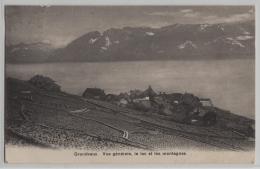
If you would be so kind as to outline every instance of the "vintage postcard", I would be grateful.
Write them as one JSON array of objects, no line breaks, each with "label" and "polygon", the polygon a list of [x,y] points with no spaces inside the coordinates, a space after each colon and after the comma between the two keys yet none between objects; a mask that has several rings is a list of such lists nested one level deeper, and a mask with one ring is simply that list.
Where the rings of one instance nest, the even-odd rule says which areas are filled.
[{"label": "vintage postcard", "polygon": [[255,6],[226,5],[210,6],[178,6],[174,5],[164,6],[92,6],[88,5],[74,6],[47,6],[5,5],[5,98],[4,127],[5,163],[41,163],[102,164],[106,163],[117,164],[127,163],[138,164],[146,163],[153,164],[254,164],[255,160]]}]

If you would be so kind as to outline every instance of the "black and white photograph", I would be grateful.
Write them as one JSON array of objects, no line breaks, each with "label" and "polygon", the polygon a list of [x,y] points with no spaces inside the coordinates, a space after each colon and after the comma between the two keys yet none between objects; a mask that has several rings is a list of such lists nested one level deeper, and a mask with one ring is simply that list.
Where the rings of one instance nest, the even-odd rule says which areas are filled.
[{"label": "black and white photograph", "polygon": [[[110,158],[117,162],[116,156],[123,158],[157,159],[156,155],[169,160],[176,160],[180,163],[189,163],[191,157],[200,158],[199,153],[204,154],[203,163],[213,163],[214,154],[219,160],[215,163],[254,163],[255,143],[255,6],[243,5],[191,5],[183,6],[173,5],[165,6],[153,5],[128,6],[54,5],[45,6],[35,5],[6,5],[4,9],[5,29],[4,55],[5,59],[5,96],[4,129],[5,163],[14,163],[30,159],[35,160],[33,152],[20,157],[19,152],[42,151],[44,162],[57,158],[45,154],[49,152],[69,152],[72,159],[79,157],[83,161],[94,156],[100,160]],[[231,159],[223,156],[224,153],[233,153],[239,157]]]}]

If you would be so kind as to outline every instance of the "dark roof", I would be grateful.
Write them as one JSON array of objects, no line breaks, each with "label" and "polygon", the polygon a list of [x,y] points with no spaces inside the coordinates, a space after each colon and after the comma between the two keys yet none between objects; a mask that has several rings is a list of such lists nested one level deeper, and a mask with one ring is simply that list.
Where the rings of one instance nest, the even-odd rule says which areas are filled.
[{"label": "dark roof", "polygon": [[201,102],[202,101],[211,101],[211,99],[209,98],[199,98]]},{"label": "dark roof", "polygon": [[83,94],[83,96],[89,95],[94,96],[104,96],[105,94],[104,90],[103,90],[99,88],[87,88]]},{"label": "dark roof", "polygon": [[200,105],[201,105],[199,98],[192,94],[188,93],[184,93],[181,100],[183,103],[188,104],[194,107],[196,107]]},{"label": "dark roof", "polygon": [[174,93],[170,94],[164,94],[164,96],[168,99],[172,100],[176,100],[180,101],[182,98],[183,94],[181,93]]},{"label": "dark roof", "polygon": [[157,95],[155,91],[153,90],[151,86],[149,86],[146,90],[139,95],[139,97],[153,96],[156,96]]}]

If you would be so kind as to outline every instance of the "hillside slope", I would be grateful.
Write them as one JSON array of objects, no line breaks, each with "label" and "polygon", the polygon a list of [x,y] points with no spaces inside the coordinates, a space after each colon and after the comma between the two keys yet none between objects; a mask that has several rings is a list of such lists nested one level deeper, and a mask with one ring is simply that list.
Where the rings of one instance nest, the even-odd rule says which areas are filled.
[{"label": "hillside slope", "polygon": [[[213,150],[217,149],[238,150],[251,150],[254,146],[254,141],[249,141],[247,137],[235,132],[217,127],[202,127],[187,125],[168,120],[155,115],[148,115],[142,112],[124,108],[106,102],[82,98],[82,97],[61,92],[53,92],[39,89],[27,82],[15,79],[7,78],[6,84],[5,134],[6,143],[13,144],[18,144],[12,136],[15,135],[19,137],[41,145],[57,148],[80,148],[96,150],[113,149],[141,149],[148,150],[171,149],[188,149],[200,149]],[[242,120],[247,118],[240,117],[236,117]]]}]

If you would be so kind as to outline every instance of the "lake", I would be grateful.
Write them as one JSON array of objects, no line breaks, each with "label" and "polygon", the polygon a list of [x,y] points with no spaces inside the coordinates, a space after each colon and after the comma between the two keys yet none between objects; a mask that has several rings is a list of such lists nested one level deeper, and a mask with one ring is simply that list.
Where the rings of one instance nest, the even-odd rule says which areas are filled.
[{"label": "lake", "polygon": [[80,63],[55,63],[33,64],[6,64],[6,76],[12,77],[24,80],[28,80],[34,75],[39,74],[51,77],[62,86],[62,90],[71,93],[81,95],[87,87],[98,87],[104,89],[106,93],[117,93],[129,91],[131,89],[146,89],[150,84],[155,91],[160,92],[160,91],[168,93],[173,92],[187,92],[192,93],[200,97],[211,98],[214,105],[223,109],[229,110],[237,114],[249,117],[254,119],[255,105],[255,78],[254,73],[255,65],[254,60],[245,59],[241,60],[228,60],[206,61],[147,61],[125,62]]}]

